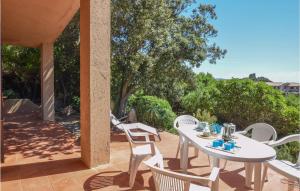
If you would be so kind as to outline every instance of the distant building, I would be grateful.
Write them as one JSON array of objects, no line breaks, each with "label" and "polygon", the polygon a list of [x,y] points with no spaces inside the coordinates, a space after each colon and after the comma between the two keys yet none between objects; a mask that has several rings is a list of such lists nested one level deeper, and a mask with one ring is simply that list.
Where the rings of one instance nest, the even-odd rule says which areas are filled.
[{"label": "distant building", "polygon": [[300,94],[300,83],[296,83],[292,82],[290,83],[274,82],[267,82],[265,83],[275,88],[276,89],[280,90],[286,93],[289,93]]}]

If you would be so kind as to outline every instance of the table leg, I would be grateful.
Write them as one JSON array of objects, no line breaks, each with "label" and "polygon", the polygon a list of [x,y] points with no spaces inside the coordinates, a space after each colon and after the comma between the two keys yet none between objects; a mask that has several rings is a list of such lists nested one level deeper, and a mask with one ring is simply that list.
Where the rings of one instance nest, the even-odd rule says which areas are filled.
[{"label": "table leg", "polygon": [[213,161],[213,167],[215,167],[219,168],[220,166],[220,159],[219,158],[215,158],[214,156]]},{"label": "table leg", "polygon": [[245,169],[245,186],[249,188],[251,188],[252,177],[253,171],[253,164],[246,162],[244,163]]},{"label": "table leg", "polygon": [[255,167],[254,172],[255,170],[254,179],[254,191],[261,191],[261,175],[262,163],[255,163],[254,165]]},{"label": "table leg", "polygon": [[180,166],[183,171],[183,172],[187,172],[188,162],[188,140],[183,137],[182,138],[182,144],[180,152]]},{"label": "table leg", "polygon": [[[215,191],[219,191],[219,179],[220,178],[216,179],[214,183],[212,185],[212,190]],[[219,158],[215,158],[214,156],[213,161],[213,167],[218,167],[219,169],[220,165],[220,159]]]},{"label": "table leg", "polygon": [[[294,186],[295,185],[291,184],[291,182],[289,182],[288,187],[288,191],[294,191]],[[292,181],[294,180],[290,180],[288,181]]]}]

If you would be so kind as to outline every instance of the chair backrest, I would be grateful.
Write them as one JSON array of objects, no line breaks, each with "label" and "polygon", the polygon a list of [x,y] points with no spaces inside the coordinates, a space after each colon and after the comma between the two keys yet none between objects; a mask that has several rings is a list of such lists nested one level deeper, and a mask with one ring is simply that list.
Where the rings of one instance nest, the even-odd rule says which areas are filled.
[{"label": "chair backrest", "polygon": [[179,116],[175,119],[174,124],[174,128],[178,128],[183,125],[188,125],[192,126],[197,127],[199,123],[199,120],[194,117],[190,115],[183,115]]},{"label": "chair backrest", "polygon": [[189,178],[187,178],[187,175],[174,172],[166,170],[164,170],[163,163],[163,159],[162,155],[158,154],[156,154],[144,163],[150,168],[152,172],[155,185],[156,191],[188,191],[190,187],[190,185],[193,180]]},{"label": "chair backrest", "polygon": [[111,122],[113,125],[114,126],[121,130],[123,130],[123,126],[121,124],[123,123],[115,117],[110,110],[110,118]]},{"label": "chair backrest", "polygon": [[247,127],[247,128],[244,130],[248,132],[248,131],[252,130],[251,137],[251,138],[261,142],[268,141],[272,140],[271,139],[275,141],[277,138],[277,134],[275,129],[271,125],[264,123],[256,123]]},{"label": "chair backrest", "polygon": [[[272,147],[276,147],[282,145],[292,142],[299,142],[300,144],[300,134],[293,134],[295,135],[291,135],[284,137],[281,139],[270,144]],[[296,163],[299,167],[300,165],[300,153],[299,151],[298,156],[297,163]]]}]

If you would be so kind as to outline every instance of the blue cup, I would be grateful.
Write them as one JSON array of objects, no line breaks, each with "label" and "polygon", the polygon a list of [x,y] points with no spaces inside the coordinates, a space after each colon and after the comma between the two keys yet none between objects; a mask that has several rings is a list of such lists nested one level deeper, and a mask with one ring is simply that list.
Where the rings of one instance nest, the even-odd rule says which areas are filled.
[{"label": "blue cup", "polygon": [[210,126],[211,132],[216,133],[216,128],[214,124]]},{"label": "blue cup", "polygon": [[234,149],[235,145],[235,142],[234,141],[230,141],[227,143],[231,144],[231,149]]},{"label": "blue cup", "polygon": [[216,128],[216,133],[219,134],[220,134],[222,130],[222,126],[218,124],[217,124],[215,128]]},{"label": "blue cup", "polygon": [[222,126],[216,123],[212,125],[212,129],[214,133],[215,131],[216,134],[220,134],[222,129]]},{"label": "blue cup", "polygon": [[212,144],[213,147],[217,147],[221,145],[220,144],[218,140],[214,140]]},{"label": "blue cup", "polygon": [[224,141],[225,140],[221,139],[217,141],[219,141],[219,146],[223,146],[224,142]]},{"label": "blue cup", "polygon": [[224,149],[228,151],[230,151],[232,147],[232,144],[230,143],[225,143],[224,145]]}]

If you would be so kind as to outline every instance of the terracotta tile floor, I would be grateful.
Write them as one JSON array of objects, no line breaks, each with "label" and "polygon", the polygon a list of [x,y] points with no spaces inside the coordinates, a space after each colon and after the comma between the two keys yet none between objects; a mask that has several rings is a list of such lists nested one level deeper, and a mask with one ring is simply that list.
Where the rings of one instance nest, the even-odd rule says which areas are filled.
[{"label": "terracotta tile floor", "polygon": [[[111,160],[109,164],[92,169],[88,169],[80,160],[80,149],[74,137],[60,125],[55,123],[46,123],[36,120],[25,120],[5,123],[5,162],[1,168],[1,187],[3,191],[63,191],[72,191],[83,190],[88,191],[97,190],[154,190],[154,184],[150,172],[145,166],[141,166],[133,189],[128,188],[129,175],[127,174],[130,149],[124,135],[115,133],[111,137]],[[228,162],[226,169],[221,172],[220,179],[220,191],[237,191],[248,190],[244,188],[244,174],[243,163]],[[162,141],[156,144],[164,156],[166,168],[174,170],[179,170],[179,159],[174,158],[178,141],[178,137],[169,133],[161,132]],[[189,168],[189,172],[198,175],[209,175],[210,169],[206,155],[200,153],[198,158],[192,158],[193,151],[191,155]],[[281,191],[286,190],[287,185],[282,183],[282,177],[270,170],[269,177],[269,182],[265,183],[264,191]]]}]

